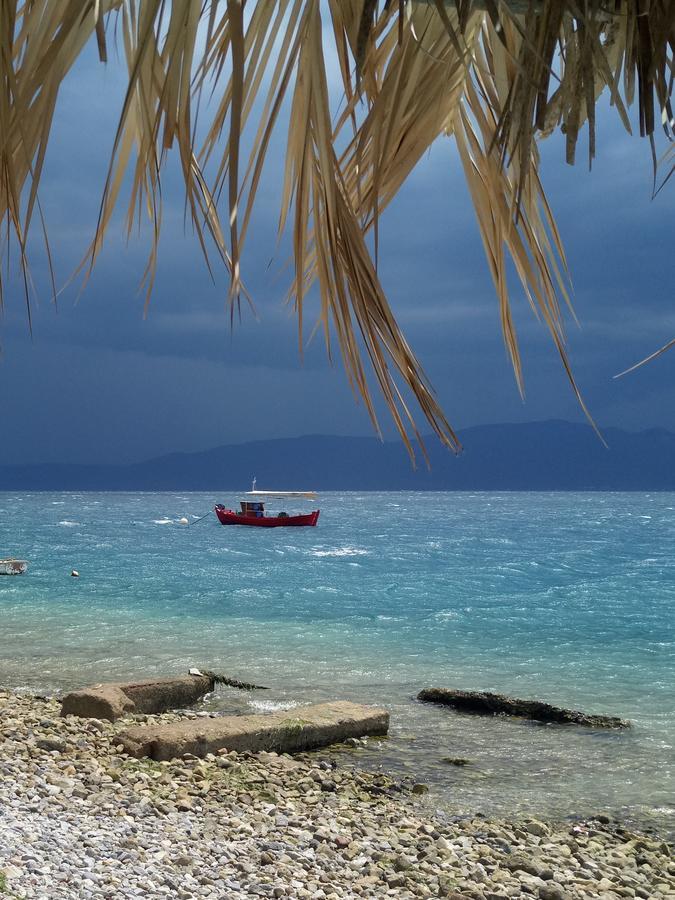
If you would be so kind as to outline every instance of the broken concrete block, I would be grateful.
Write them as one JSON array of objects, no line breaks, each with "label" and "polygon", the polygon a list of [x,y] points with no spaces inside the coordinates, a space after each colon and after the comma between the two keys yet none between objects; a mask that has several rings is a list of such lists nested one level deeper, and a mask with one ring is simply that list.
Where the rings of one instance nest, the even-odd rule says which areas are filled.
[{"label": "broken concrete block", "polygon": [[63,698],[61,714],[104,719],[113,721],[126,714],[135,713],[160,713],[170,709],[190,706],[214,688],[214,684],[210,676],[202,675],[188,675],[171,678],[156,679],[126,683],[107,683],[97,684],[69,693]]},{"label": "broken concrete block", "polygon": [[295,752],[322,747],[341,742],[350,737],[387,734],[390,716],[384,709],[368,707],[348,702],[333,702],[303,707],[267,715],[228,716],[205,719],[191,719],[168,725],[150,725],[131,728],[121,734],[120,740],[128,754],[137,757],[149,757],[158,761],[171,759],[187,753],[202,757],[222,749],[256,752],[262,751]]}]

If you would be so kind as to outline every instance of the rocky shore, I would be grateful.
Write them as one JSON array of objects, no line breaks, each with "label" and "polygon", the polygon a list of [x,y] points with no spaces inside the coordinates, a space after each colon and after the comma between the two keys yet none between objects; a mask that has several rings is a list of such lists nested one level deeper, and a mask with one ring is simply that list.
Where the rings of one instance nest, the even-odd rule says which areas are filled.
[{"label": "rocky shore", "polygon": [[109,721],[60,718],[57,701],[0,691],[0,897],[27,898],[217,898],[284,897],[323,900],[358,897],[535,898],[558,900],[566,898],[675,898],[675,867],[669,846],[653,836],[636,834],[603,819],[574,824],[456,818],[431,809],[422,786],[403,785],[383,776],[336,764],[329,753],[295,755],[221,753],[202,760],[188,756],[169,762],[132,759],[121,752],[118,735],[132,723],[177,721],[176,713]]}]

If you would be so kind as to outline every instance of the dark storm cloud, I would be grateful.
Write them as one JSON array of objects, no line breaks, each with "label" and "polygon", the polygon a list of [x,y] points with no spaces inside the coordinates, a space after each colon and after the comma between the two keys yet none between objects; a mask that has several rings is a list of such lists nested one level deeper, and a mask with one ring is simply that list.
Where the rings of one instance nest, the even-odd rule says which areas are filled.
[{"label": "dark storm cloud", "polygon": [[[164,180],[164,226],[156,285],[144,320],[144,297],[138,290],[148,248],[147,230],[127,244],[123,237],[123,214],[117,214],[98,264],[81,297],[79,281],[63,288],[56,313],[49,302],[45,259],[36,230],[31,245],[32,271],[41,300],[34,307],[34,336],[29,338],[20,280],[11,279],[2,334],[4,357],[0,374],[3,402],[10,407],[17,425],[3,444],[2,461],[135,459],[175,449],[197,449],[230,441],[314,432],[370,433],[363,406],[355,404],[337,354],[336,368],[329,367],[320,334],[305,351],[304,365],[299,362],[296,321],[283,302],[289,281],[289,241],[276,242],[285,134],[277,137],[261,189],[244,259],[244,278],[256,304],[259,321],[245,305],[232,330],[227,305],[228,276],[216,263],[214,284],[209,278],[190,227],[185,228],[180,179],[173,162]],[[586,172],[581,141],[577,167],[565,166],[563,140],[554,137],[542,144],[544,182],[567,250],[580,329],[568,315],[569,352],[579,384],[597,422],[628,427],[675,426],[675,353],[618,382],[611,377],[675,335],[672,289],[673,187],[669,186],[652,202],[649,145],[623,133],[612,112],[603,108],[599,118],[599,156],[591,173]],[[453,422],[459,427],[485,422],[582,417],[546,330],[533,316],[516,281],[511,282],[514,311],[523,356],[526,402],[521,401],[501,339],[497,303],[460,165],[451,141],[443,138],[431,149],[382,219],[379,264],[381,278],[397,316]],[[65,86],[41,190],[60,286],[65,285],[94,232],[109,155],[123,82],[114,64],[101,68],[93,53],[83,60]],[[306,309],[307,337],[319,312],[316,295],[309,295]]]}]

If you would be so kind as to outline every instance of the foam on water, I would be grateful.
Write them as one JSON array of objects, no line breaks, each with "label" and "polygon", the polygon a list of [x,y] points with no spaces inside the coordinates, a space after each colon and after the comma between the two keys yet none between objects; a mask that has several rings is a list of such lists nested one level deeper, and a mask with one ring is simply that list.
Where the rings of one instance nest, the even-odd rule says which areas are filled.
[{"label": "foam on water", "polygon": [[[410,773],[431,784],[433,801],[457,810],[566,816],[604,811],[669,828],[675,791],[675,629],[672,610],[675,597],[675,499],[672,494],[330,494],[323,497],[318,529],[223,529],[213,516],[194,527],[159,527],[202,516],[220,497],[213,494],[0,494],[1,552],[31,561],[25,577],[0,579],[0,684],[52,691],[94,681],[181,672],[194,665],[273,688],[267,695],[244,696],[220,689],[209,707],[251,712],[334,698],[384,704],[392,713],[391,736],[360,753],[364,763]],[[624,733],[541,726],[514,720],[473,718],[414,702],[418,690],[431,685],[493,690],[632,719],[635,727]],[[468,757],[473,763],[459,769],[442,762],[448,756]]]},{"label": "foam on water", "polygon": [[331,549],[312,549],[309,551],[310,555],[317,557],[337,557],[364,556],[368,555],[369,551],[364,549],[346,546],[348,547],[333,548]]},{"label": "foam on water", "polygon": [[258,700],[251,700],[250,705],[252,709],[258,712],[276,712],[294,708],[300,705],[297,701],[288,700],[284,701]]}]

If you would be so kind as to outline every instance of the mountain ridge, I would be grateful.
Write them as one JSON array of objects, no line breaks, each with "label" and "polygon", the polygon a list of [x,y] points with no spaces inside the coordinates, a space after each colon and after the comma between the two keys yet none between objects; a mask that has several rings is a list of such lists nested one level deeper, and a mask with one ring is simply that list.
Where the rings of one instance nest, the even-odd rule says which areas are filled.
[{"label": "mountain ridge", "polygon": [[375,437],[344,437],[317,434],[220,446],[197,452],[176,451],[133,464],[113,465],[48,464],[0,466],[0,490],[156,491],[161,490],[246,490],[255,474],[260,488],[338,490],[675,490],[675,434],[661,427],[633,433],[617,428],[603,429],[606,448],[589,425],[555,420],[542,422],[483,425],[465,429],[459,434],[465,449],[455,457],[431,437],[426,440],[431,468],[427,469],[421,461],[414,470],[403,445],[397,441],[381,441]]}]

